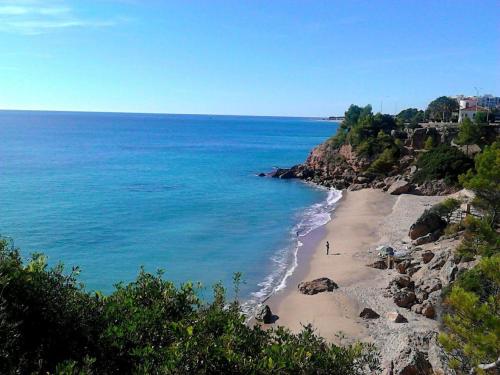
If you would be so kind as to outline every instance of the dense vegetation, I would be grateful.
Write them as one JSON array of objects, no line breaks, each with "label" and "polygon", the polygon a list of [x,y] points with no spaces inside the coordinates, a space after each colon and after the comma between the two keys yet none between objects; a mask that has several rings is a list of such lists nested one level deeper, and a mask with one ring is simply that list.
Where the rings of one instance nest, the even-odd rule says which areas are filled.
[{"label": "dense vegetation", "polygon": [[399,127],[408,127],[413,128],[417,127],[419,123],[424,121],[425,116],[424,111],[413,108],[409,108],[404,110],[403,110],[396,116],[396,120]]},{"label": "dense vegetation", "polygon": [[378,365],[378,357],[371,346],[358,344],[342,347],[329,344],[315,334],[310,325],[295,335],[283,328],[266,330],[246,325],[238,303],[226,301],[223,287],[216,284],[212,303],[205,303],[197,297],[198,288],[189,283],[177,287],[171,282],[164,280],[161,273],[154,275],[141,271],[136,281],[127,285],[119,284],[111,295],[105,296],[99,293],[87,293],[77,281],[78,268],[65,275],[62,266],[49,268],[44,257],[38,253],[24,264],[18,250],[2,238],[0,247],[0,374],[56,373],[69,374],[184,374],[191,373],[200,374],[237,373],[251,374],[283,373],[322,374],[366,374],[367,366],[375,369]]},{"label": "dense vegetation", "polygon": [[476,195],[474,205],[486,215],[480,218],[468,216],[461,225],[464,230],[463,239],[456,254],[464,260],[480,259],[478,265],[470,270],[460,275],[447,295],[446,302],[451,310],[444,318],[446,329],[440,336],[440,341],[452,356],[451,363],[459,373],[469,373],[472,368],[481,373],[489,366],[494,367],[500,353],[500,242],[498,210],[500,189],[500,145],[497,141],[475,157],[475,171],[470,171],[460,178],[464,186],[474,191]]},{"label": "dense vegetation", "polygon": [[416,164],[418,169],[413,178],[415,182],[420,183],[431,180],[435,180],[444,179],[447,184],[452,185],[457,184],[459,175],[466,173],[469,169],[473,167],[473,162],[462,152],[458,148],[446,145],[441,145],[431,149],[419,157]]},{"label": "dense vegetation", "polygon": [[430,103],[427,108],[427,114],[428,118],[432,121],[442,121],[446,122],[456,120],[452,118],[454,112],[458,112],[459,106],[457,100],[450,98],[446,96],[441,96]]}]

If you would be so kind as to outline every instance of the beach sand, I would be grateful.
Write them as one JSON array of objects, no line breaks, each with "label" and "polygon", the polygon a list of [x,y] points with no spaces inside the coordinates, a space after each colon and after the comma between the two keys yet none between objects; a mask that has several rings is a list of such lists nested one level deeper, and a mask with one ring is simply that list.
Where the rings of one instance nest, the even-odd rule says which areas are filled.
[{"label": "beach sand", "polygon": [[[389,244],[399,249],[404,248],[409,242],[407,235],[409,227],[425,208],[442,198],[422,197],[406,195],[392,196],[380,190],[365,189],[353,192],[345,192],[338,206],[332,213],[332,219],[322,230],[320,240],[309,250],[310,254],[301,254],[298,269],[287,282],[287,287],[274,295],[266,302],[278,318],[274,325],[282,325],[296,332],[300,331],[303,325],[311,323],[320,335],[329,341],[337,343],[347,343],[353,341],[373,341],[371,329],[359,316],[360,311],[365,307],[394,310],[391,303],[382,296],[382,291],[394,274],[393,270],[383,271],[365,266],[376,259],[376,247],[381,244]],[[321,277],[328,277],[338,284],[339,288],[330,293],[326,292],[313,295],[303,295],[297,289],[298,282],[313,280]],[[326,255],[326,240],[330,243],[330,255]],[[339,339],[338,332],[344,335],[344,339]]]}]

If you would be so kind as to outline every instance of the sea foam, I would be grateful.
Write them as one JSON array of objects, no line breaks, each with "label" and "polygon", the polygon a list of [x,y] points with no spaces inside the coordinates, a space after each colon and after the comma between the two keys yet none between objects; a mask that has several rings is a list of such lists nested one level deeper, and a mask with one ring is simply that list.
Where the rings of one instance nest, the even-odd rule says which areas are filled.
[{"label": "sea foam", "polygon": [[[279,250],[272,258],[273,266],[273,270],[263,281],[258,284],[259,290],[251,294],[250,298],[243,304],[243,309],[247,314],[251,314],[255,307],[262,303],[274,293],[285,288],[288,280],[298,266],[298,254],[303,244],[300,237],[305,237],[314,230],[328,223],[331,219],[331,214],[337,203],[342,197],[342,192],[335,189],[329,189],[326,199],[319,203],[313,204],[301,213],[296,224],[289,233],[293,239],[290,245]],[[320,189],[325,189],[321,187],[313,186],[313,188]]]}]

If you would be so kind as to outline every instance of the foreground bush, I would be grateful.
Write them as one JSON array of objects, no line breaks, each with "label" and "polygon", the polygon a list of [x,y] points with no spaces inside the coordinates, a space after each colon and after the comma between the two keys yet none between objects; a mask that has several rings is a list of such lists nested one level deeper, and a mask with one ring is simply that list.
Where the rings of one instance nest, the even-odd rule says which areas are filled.
[{"label": "foreground bush", "polygon": [[89,294],[77,280],[78,269],[73,269],[69,275],[64,275],[62,266],[49,268],[44,257],[37,253],[26,263],[22,262],[18,251],[5,240],[0,240],[0,374],[50,373],[73,374],[128,374],[133,373],[156,374],[214,374],[223,373],[246,374],[364,374],[370,369],[378,368],[378,358],[372,346],[358,344],[342,347],[329,344],[315,334],[311,327],[305,327],[301,333],[295,334],[283,328],[264,330],[246,325],[238,303],[225,301],[225,290],[219,285],[214,287],[213,303],[205,303],[197,297],[198,288],[189,283],[177,287],[171,282],[163,280],[161,272],[155,275],[141,271],[136,281],[126,285],[119,284],[113,293],[106,297],[98,293]]}]

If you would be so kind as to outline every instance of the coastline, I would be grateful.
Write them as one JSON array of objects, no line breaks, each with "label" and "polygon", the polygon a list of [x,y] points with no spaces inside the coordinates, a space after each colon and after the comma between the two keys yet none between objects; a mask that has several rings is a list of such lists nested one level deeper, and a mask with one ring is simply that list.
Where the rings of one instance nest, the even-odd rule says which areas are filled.
[{"label": "coastline", "polygon": [[[394,270],[382,271],[366,266],[376,258],[377,245],[388,244],[402,251],[410,242],[407,233],[410,224],[430,205],[445,198],[404,195],[394,196],[377,189],[362,189],[364,190],[342,192],[343,196],[331,213],[332,219],[326,224],[311,232],[299,252],[298,266],[288,280],[285,288],[272,294],[266,302],[277,317],[275,324],[263,326],[284,326],[295,332],[300,331],[303,325],[312,324],[316,331],[328,341],[338,343],[358,341],[381,343],[384,339],[385,329],[374,335],[373,327],[358,316],[363,307],[377,307],[379,312],[399,310],[383,296],[383,290],[394,275]],[[328,277],[338,284],[339,288],[330,293],[321,293],[314,295],[304,295],[298,291],[297,284],[302,281],[309,281],[321,277]],[[420,317],[415,318],[417,324],[433,325],[432,321]],[[326,255],[325,241],[330,241],[330,255]]]},{"label": "coastline", "polygon": [[[295,332],[300,331],[302,325],[311,323],[321,336],[330,341],[338,342],[337,332],[342,332],[351,340],[365,339],[367,335],[363,326],[359,324],[359,302],[343,289],[357,283],[369,280],[375,276],[376,271],[365,266],[367,260],[359,254],[360,250],[374,247],[379,241],[376,231],[384,216],[390,213],[396,197],[371,189],[345,192],[332,213],[332,219],[311,235],[316,235],[316,240],[308,251],[301,251],[299,265],[284,289],[273,294],[267,302],[274,314],[279,317],[275,324],[285,326]],[[338,284],[339,288],[333,293],[323,293],[312,296],[300,294],[296,287],[300,281],[316,279],[320,277],[328,277]],[[326,256],[325,243],[328,239],[330,243],[330,255]]]}]

